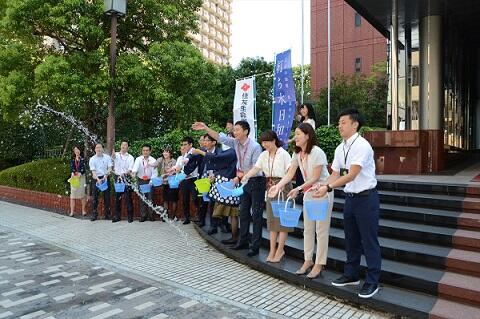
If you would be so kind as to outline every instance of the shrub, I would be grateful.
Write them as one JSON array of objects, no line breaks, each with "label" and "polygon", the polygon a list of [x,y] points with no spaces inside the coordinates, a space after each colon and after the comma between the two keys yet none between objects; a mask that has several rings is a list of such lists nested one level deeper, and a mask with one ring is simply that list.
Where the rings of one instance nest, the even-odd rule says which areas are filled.
[{"label": "shrub", "polygon": [[70,175],[69,165],[67,160],[59,159],[42,159],[6,169],[0,172],[0,185],[8,186],[18,188],[51,193],[57,194],[66,195],[69,189],[67,181]]}]

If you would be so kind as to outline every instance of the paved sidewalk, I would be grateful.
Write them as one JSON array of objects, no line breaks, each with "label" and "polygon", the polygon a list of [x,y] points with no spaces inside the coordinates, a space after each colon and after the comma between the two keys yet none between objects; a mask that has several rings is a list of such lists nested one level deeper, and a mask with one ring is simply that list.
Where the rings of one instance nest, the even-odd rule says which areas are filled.
[{"label": "paved sidewalk", "polygon": [[[123,222],[113,224],[108,221],[90,222],[0,201],[0,318],[17,318],[25,314],[29,318],[110,318],[220,318],[384,318],[382,314],[365,311],[299,288],[241,265],[210,248],[197,234],[191,225],[179,227],[188,235],[188,244],[177,229],[160,222],[129,223]],[[140,291],[129,300],[124,296]],[[53,280],[52,286],[44,285]],[[72,281],[83,276],[89,277]],[[111,282],[106,287],[100,285]],[[76,311],[73,317],[70,311]]]}]

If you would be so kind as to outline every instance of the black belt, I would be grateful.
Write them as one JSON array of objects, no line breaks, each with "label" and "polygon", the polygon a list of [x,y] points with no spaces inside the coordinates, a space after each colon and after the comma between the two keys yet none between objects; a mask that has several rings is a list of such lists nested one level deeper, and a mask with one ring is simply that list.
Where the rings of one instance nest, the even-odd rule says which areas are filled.
[{"label": "black belt", "polygon": [[376,188],[371,188],[373,189],[368,189],[358,193],[352,193],[344,192],[345,194],[345,196],[350,197],[363,196],[367,196],[374,191],[376,191]]}]

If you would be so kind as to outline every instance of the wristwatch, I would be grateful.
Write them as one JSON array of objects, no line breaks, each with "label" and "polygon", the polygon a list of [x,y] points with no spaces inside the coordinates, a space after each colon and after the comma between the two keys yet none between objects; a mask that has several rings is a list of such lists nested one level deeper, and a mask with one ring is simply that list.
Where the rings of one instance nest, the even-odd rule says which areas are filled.
[{"label": "wristwatch", "polygon": [[332,189],[329,184],[325,185],[327,186],[327,192],[332,192],[333,191],[333,187]]},{"label": "wristwatch", "polygon": [[303,192],[303,188],[299,186],[300,187],[297,187],[298,192],[301,193]]}]

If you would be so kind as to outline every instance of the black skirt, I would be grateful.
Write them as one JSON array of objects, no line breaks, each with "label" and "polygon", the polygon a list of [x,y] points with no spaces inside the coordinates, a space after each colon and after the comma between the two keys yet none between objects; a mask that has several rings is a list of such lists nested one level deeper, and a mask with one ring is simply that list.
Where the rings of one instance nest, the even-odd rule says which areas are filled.
[{"label": "black skirt", "polygon": [[170,188],[171,187],[167,184],[164,184],[162,187],[162,193],[163,199],[164,201],[173,202],[177,202],[178,200],[179,194],[179,190],[178,188],[174,189]]}]

